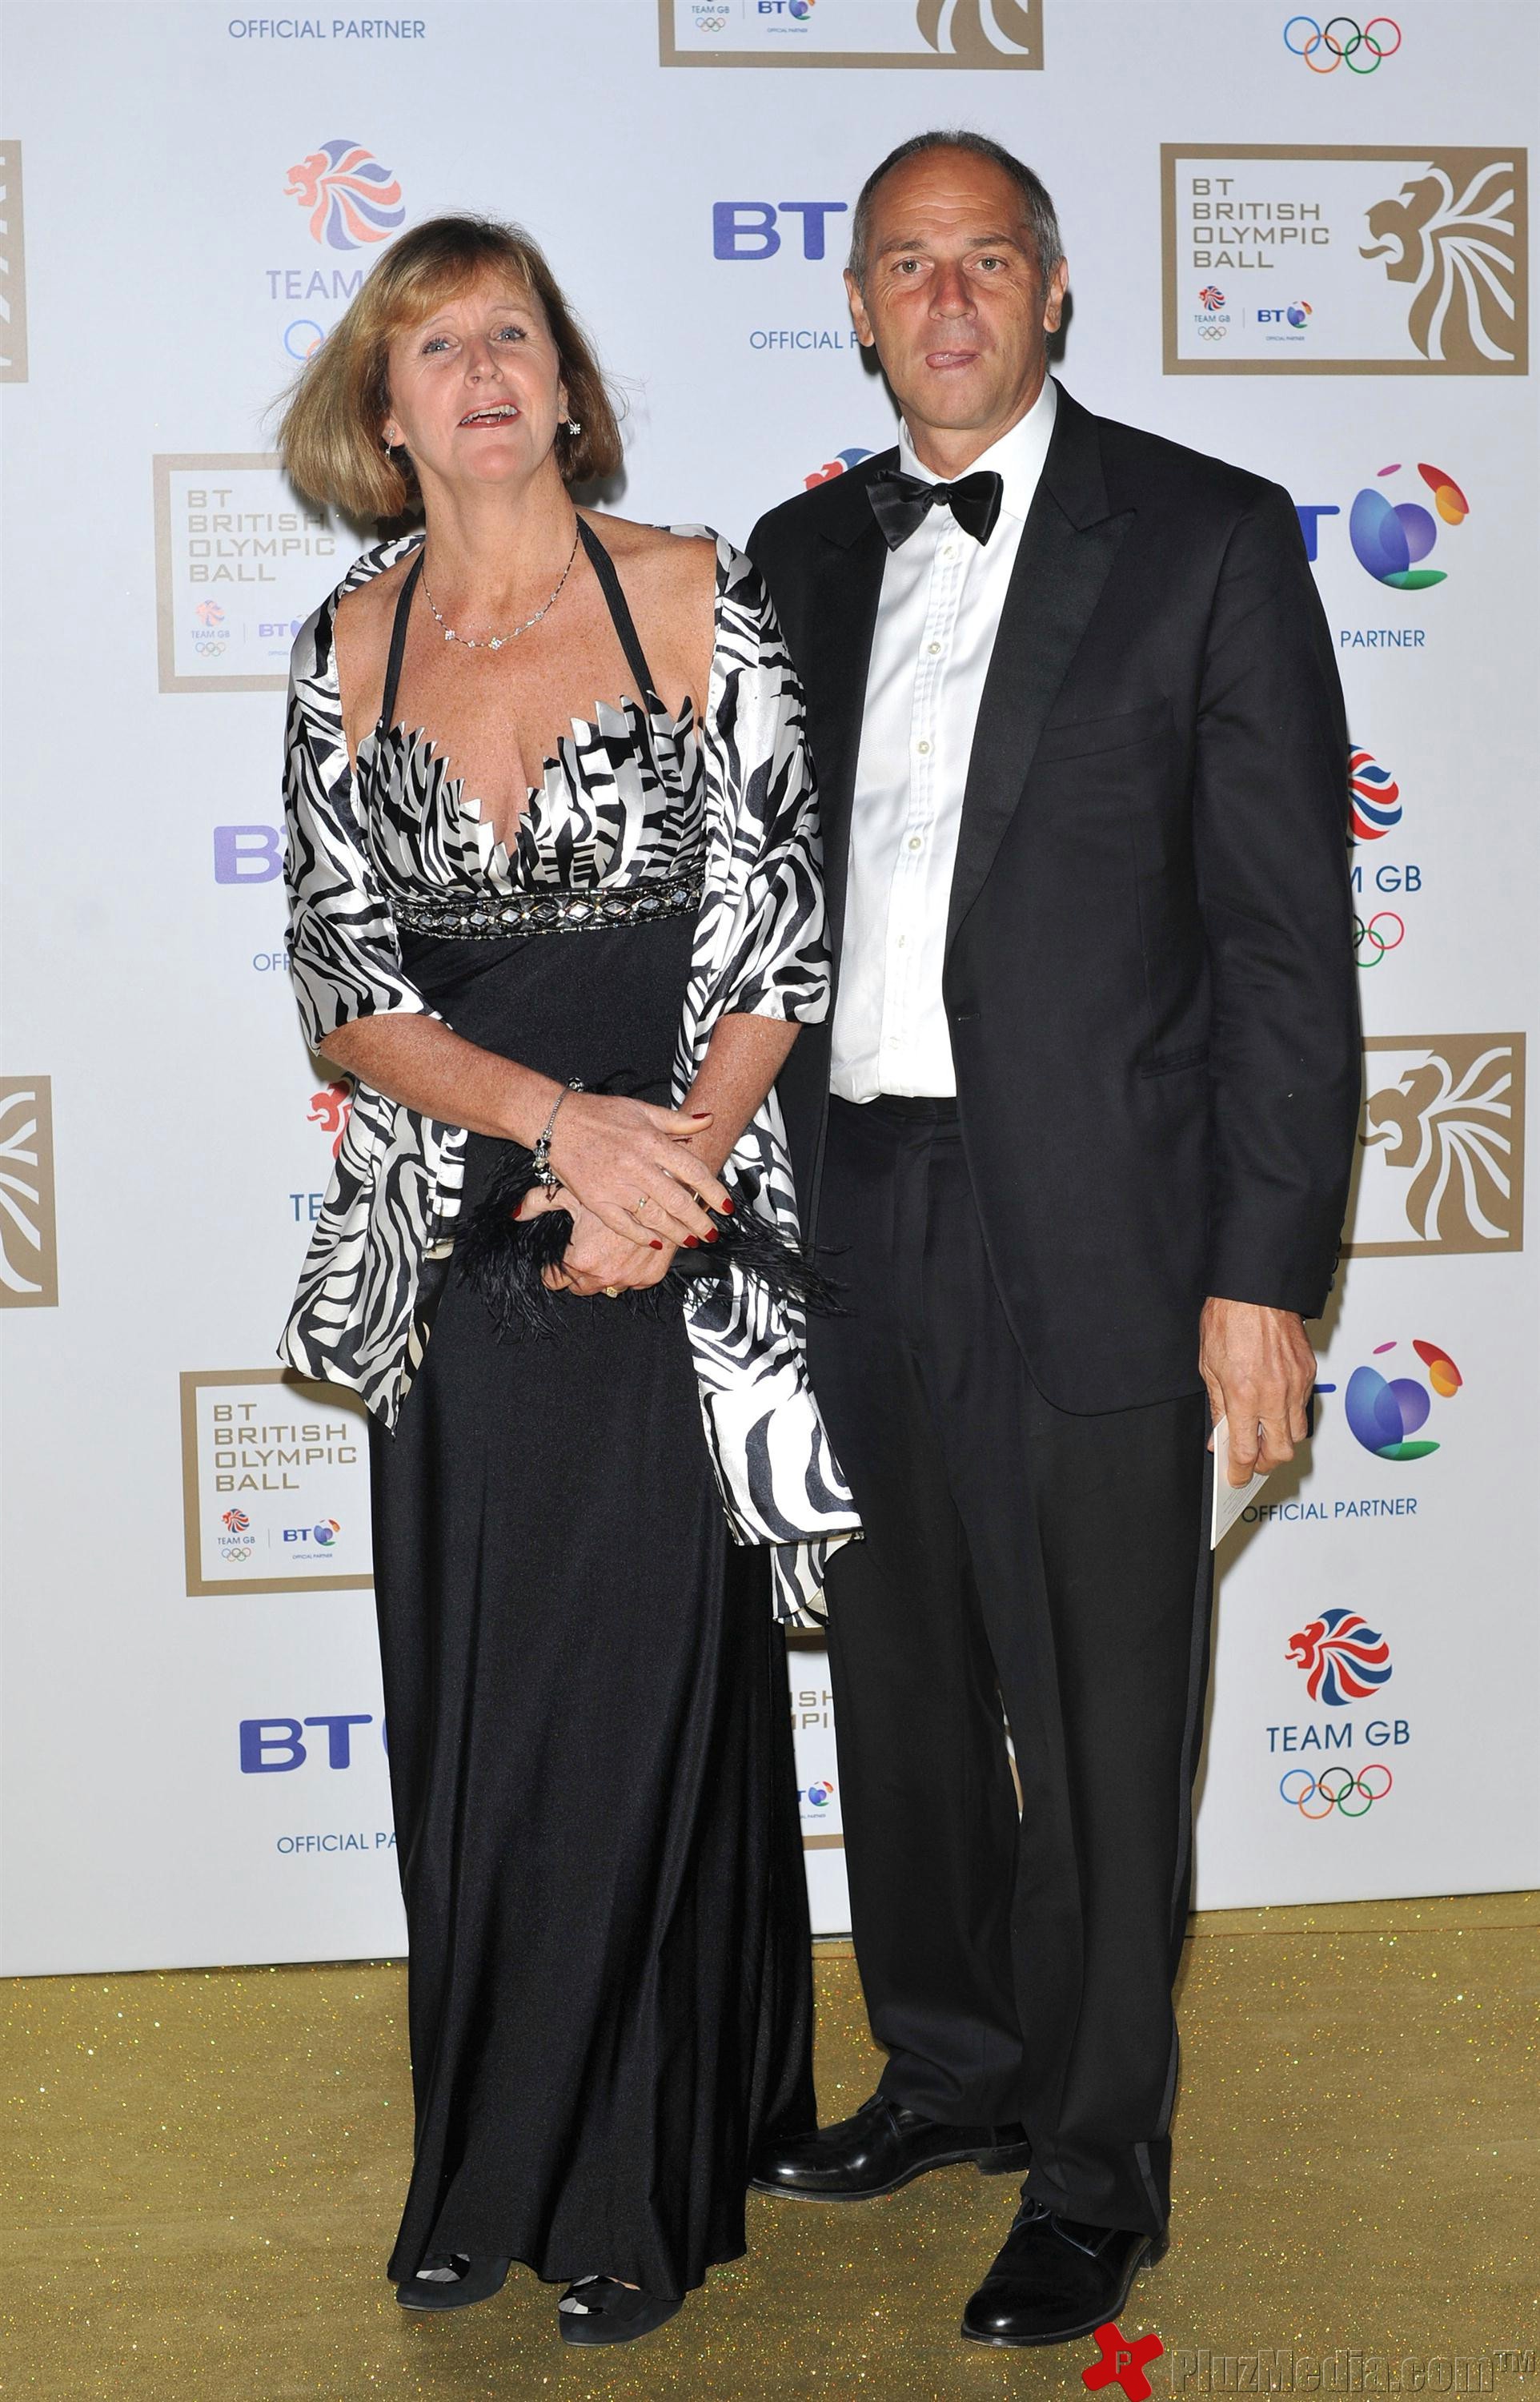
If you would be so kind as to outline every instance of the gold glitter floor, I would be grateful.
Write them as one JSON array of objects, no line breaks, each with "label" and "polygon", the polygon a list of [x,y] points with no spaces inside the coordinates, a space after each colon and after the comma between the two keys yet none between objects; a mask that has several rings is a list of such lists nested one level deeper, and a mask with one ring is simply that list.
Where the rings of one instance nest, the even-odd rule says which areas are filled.
[{"label": "gold glitter floor", "polygon": [[[9,2122],[0,2395],[65,2402],[361,2402],[361,2397],[709,2397],[709,2402],[987,2401],[1014,2393],[1080,2396],[1090,2343],[1042,2353],[995,2354],[957,2340],[959,2306],[1006,2230],[1014,2188],[960,2169],[931,2175],[885,2202],[841,2210],[750,2199],[749,2258],[717,2273],[671,2325],[637,2347],[584,2354],[555,2340],[554,2293],[519,2270],[493,2303],[428,2325],[401,2313],[381,2273],[403,2189],[409,2129],[399,1967],[342,1967],[20,1980],[0,1991]],[[1291,2354],[1297,2389],[1386,2390],[1374,2358],[1426,2364],[1401,2390],[1445,2391],[1443,2361],[1485,2358],[1476,2385],[1516,2402],[1540,2395],[1536,2255],[1540,2213],[1539,1988],[1535,1896],[1212,1913],[1195,1922],[1184,1977],[1185,2077],[1176,2131],[1178,2215],[1171,2255],[1135,2285],[1123,2333],[1158,2330],[1167,2353],[1151,2369],[1155,2394],[1258,2390],[1244,2354]],[[856,2105],[875,2081],[853,1962],[819,1952],[819,2092],[826,2117]]]}]

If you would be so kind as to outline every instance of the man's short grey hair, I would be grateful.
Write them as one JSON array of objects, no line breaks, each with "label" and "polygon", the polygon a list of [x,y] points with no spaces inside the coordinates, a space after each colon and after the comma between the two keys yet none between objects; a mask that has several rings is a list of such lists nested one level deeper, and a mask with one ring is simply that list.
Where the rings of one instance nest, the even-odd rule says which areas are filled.
[{"label": "man's short grey hair", "polygon": [[909,159],[935,150],[958,150],[991,161],[1011,177],[1021,192],[1024,215],[1045,283],[1064,256],[1061,235],[1052,200],[1042,181],[1024,162],[989,136],[965,129],[931,131],[911,138],[891,151],[868,176],[858,198],[852,220],[848,270],[859,288],[864,288],[873,205],[877,189],[890,173]]}]

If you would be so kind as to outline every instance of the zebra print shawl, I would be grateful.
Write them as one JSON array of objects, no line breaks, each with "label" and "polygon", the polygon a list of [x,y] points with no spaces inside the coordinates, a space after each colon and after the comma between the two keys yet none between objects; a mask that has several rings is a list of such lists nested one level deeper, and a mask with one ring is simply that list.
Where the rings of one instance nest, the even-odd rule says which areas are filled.
[{"label": "zebra print shawl", "polygon": [[[705,780],[706,887],[674,1062],[673,1098],[681,1102],[720,1016],[730,1012],[813,1024],[827,1014],[829,981],[814,782],[804,739],[802,696],[761,577],[746,557],[717,537],[715,636],[708,700],[697,736]],[[347,752],[335,655],[335,616],[341,598],[398,562],[422,537],[416,532],[367,551],[299,632],[294,646],[286,732],[285,817],[290,965],[304,1033],[313,1050],[352,1020],[384,1012],[433,1014],[404,972],[390,895],[422,868],[427,829],[406,817],[379,825],[380,791],[361,794]],[[463,1178],[465,1131],[427,1118],[360,1083],[279,1352],[298,1372],[360,1391],[370,1410],[392,1426],[423,1353],[453,1244]],[[738,1541],[773,1545],[777,1615],[792,1623],[818,1619],[826,1557],[859,1525],[808,1385],[801,1313],[740,1274],[685,1305],[706,1435],[730,1530]],[[797,1209],[777,1099],[772,1092],[734,1151],[727,1170],[740,1201],[785,1234],[797,1234]]]}]

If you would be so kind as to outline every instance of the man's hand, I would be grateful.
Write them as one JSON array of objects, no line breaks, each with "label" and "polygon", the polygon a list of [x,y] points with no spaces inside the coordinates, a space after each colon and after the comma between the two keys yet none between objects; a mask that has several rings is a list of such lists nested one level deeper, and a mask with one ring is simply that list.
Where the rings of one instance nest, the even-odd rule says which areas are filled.
[{"label": "man's hand", "polygon": [[1212,1297],[1204,1305],[1201,1321],[1200,1369],[1209,1395],[1212,1421],[1229,1419],[1229,1484],[1237,1487],[1293,1458],[1295,1447],[1307,1434],[1306,1406],[1313,1382],[1316,1360],[1298,1313]]}]

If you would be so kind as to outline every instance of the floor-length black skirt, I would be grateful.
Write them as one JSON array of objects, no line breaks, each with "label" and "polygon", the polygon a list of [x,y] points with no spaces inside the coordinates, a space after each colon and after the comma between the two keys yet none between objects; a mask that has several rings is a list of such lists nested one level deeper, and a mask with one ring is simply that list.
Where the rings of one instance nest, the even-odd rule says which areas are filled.
[{"label": "floor-length black skirt", "polygon": [[[708,1462],[685,1326],[676,1306],[653,1317],[622,1301],[569,1297],[557,1334],[508,1339],[450,1267],[423,1362],[393,1433],[372,1431],[375,1566],[397,1839],[410,1942],[409,2021],[417,2124],[413,2175],[389,2274],[398,2281],[447,2252],[514,2257],[553,2281],[602,2272],[675,2295],[742,2251],[748,2160],[762,2134],[812,2124],[809,1947],[782,1640],[770,1617],[766,1555],[731,1544]],[[688,957],[688,923],[474,943],[413,938],[408,971],[459,1031],[557,1076],[636,1073],[662,1099]],[[466,1209],[487,1180],[493,1146],[469,1140]]]}]

